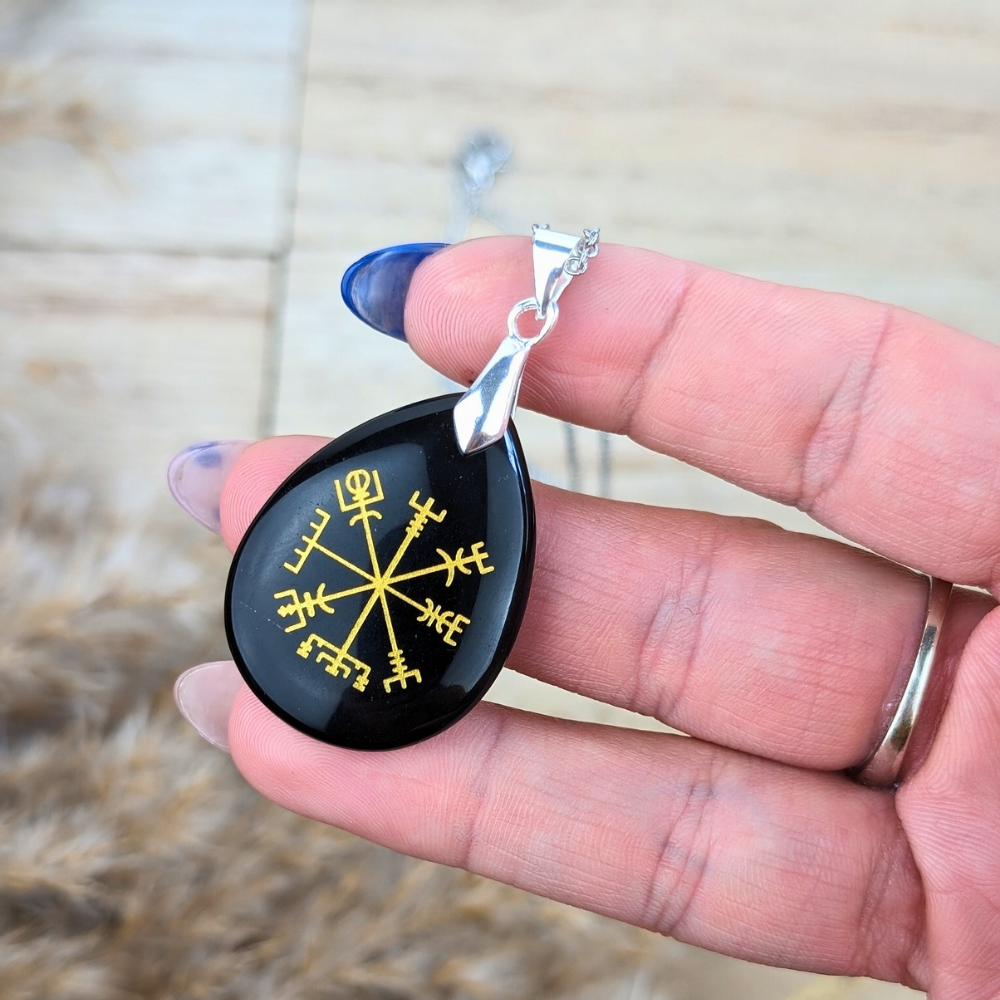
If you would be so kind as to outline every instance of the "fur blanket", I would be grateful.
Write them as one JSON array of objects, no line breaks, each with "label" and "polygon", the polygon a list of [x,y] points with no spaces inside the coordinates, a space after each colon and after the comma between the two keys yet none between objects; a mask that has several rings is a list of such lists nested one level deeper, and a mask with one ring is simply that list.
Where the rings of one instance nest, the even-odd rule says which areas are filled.
[{"label": "fur blanket", "polygon": [[227,558],[220,543],[166,508],[159,521],[137,524],[105,503],[86,479],[39,466],[29,467],[9,439],[0,448],[4,471],[0,492],[0,997],[4,1000],[129,1000],[147,998],[390,1000],[394,998],[593,998],[673,996],[663,988],[680,945],[454,870],[414,861],[284,812],[259,798],[238,776],[229,758],[203,743],[178,717],[170,695],[173,679],[188,664],[225,656],[219,610]]}]

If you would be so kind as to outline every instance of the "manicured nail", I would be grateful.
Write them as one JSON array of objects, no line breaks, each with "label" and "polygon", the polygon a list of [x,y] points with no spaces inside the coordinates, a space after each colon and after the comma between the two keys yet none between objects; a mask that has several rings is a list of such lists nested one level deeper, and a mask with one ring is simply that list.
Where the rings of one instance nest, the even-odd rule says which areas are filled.
[{"label": "manicured nail", "polygon": [[443,243],[414,243],[394,246],[370,253],[352,264],[344,274],[341,284],[341,294],[346,304],[357,317],[378,331],[405,342],[403,319],[406,295],[414,272],[419,264],[428,256],[448,245]]},{"label": "manicured nail", "polygon": [[173,458],[169,464],[167,476],[170,490],[178,504],[197,521],[213,532],[219,533],[221,529],[220,508],[220,497],[225,482],[234,463],[251,442],[238,440],[204,442],[190,446]]},{"label": "manicured nail", "polygon": [[243,683],[236,665],[231,661],[219,661],[204,664],[194,667],[181,674],[174,685],[174,698],[180,713],[206,741],[220,749],[228,752],[228,722],[234,700]]}]

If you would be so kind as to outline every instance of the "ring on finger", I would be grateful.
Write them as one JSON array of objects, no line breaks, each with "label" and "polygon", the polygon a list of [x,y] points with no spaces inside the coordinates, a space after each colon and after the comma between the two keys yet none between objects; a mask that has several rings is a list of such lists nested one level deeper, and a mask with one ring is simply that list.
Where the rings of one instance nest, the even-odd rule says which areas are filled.
[{"label": "ring on finger", "polygon": [[928,601],[923,629],[913,667],[896,710],[882,739],[868,759],[849,773],[860,783],[876,788],[891,789],[898,785],[903,764],[926,695],[938,652],[940,635],[953,587],[952,583],[928,576]]}]

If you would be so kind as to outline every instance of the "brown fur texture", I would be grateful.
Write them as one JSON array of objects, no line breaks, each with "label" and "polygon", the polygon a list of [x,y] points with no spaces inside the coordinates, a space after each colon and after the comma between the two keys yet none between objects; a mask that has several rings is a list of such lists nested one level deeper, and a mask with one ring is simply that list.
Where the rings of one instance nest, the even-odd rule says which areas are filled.
[{"label": "brown fur texture", "polygon": [[259,798],[240,778],[228,757],[203,743],[178,717],[169,692],[175,676],[189,664],[223,655],[218,609],[226,558],[220,543],[187,524],[180,512],[148,524],[116,514],[85,479],[26,465],[16,443],[4,441],[0,517],[0,938],[0,996],[5,1000],[131,1000],[135,998],[320,998],[362,1000],[417,998],[577,998],[646,997],[670,966],[673,945],[621,925],[447,868],[417,862],[284,812]]}]

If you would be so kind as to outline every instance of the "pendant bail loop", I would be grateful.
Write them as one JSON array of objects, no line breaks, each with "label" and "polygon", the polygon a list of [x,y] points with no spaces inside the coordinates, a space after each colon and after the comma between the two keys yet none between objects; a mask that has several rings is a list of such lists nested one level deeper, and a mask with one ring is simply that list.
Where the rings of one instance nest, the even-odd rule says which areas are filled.
[{"label": "pendant bail loop", "polygon": [[[573,278],[586,270],[589,261],[598,251],[599,230],[585,230],[582,237],[553,232],[545,225],[537,225],[533,227],[532,248],[535,296],[515,304],[508,315],[508,333],[484,369],[454,407],[454,424],[458,446],[463,454],[473,454],[500,440],[505,433],[515,407],[525,364],[531,347],[549,333],[559,317],[557,300]],[[518,317],[533,309],[542,326],[538,334],[528,337],[522,336],[517,327]]]}]

